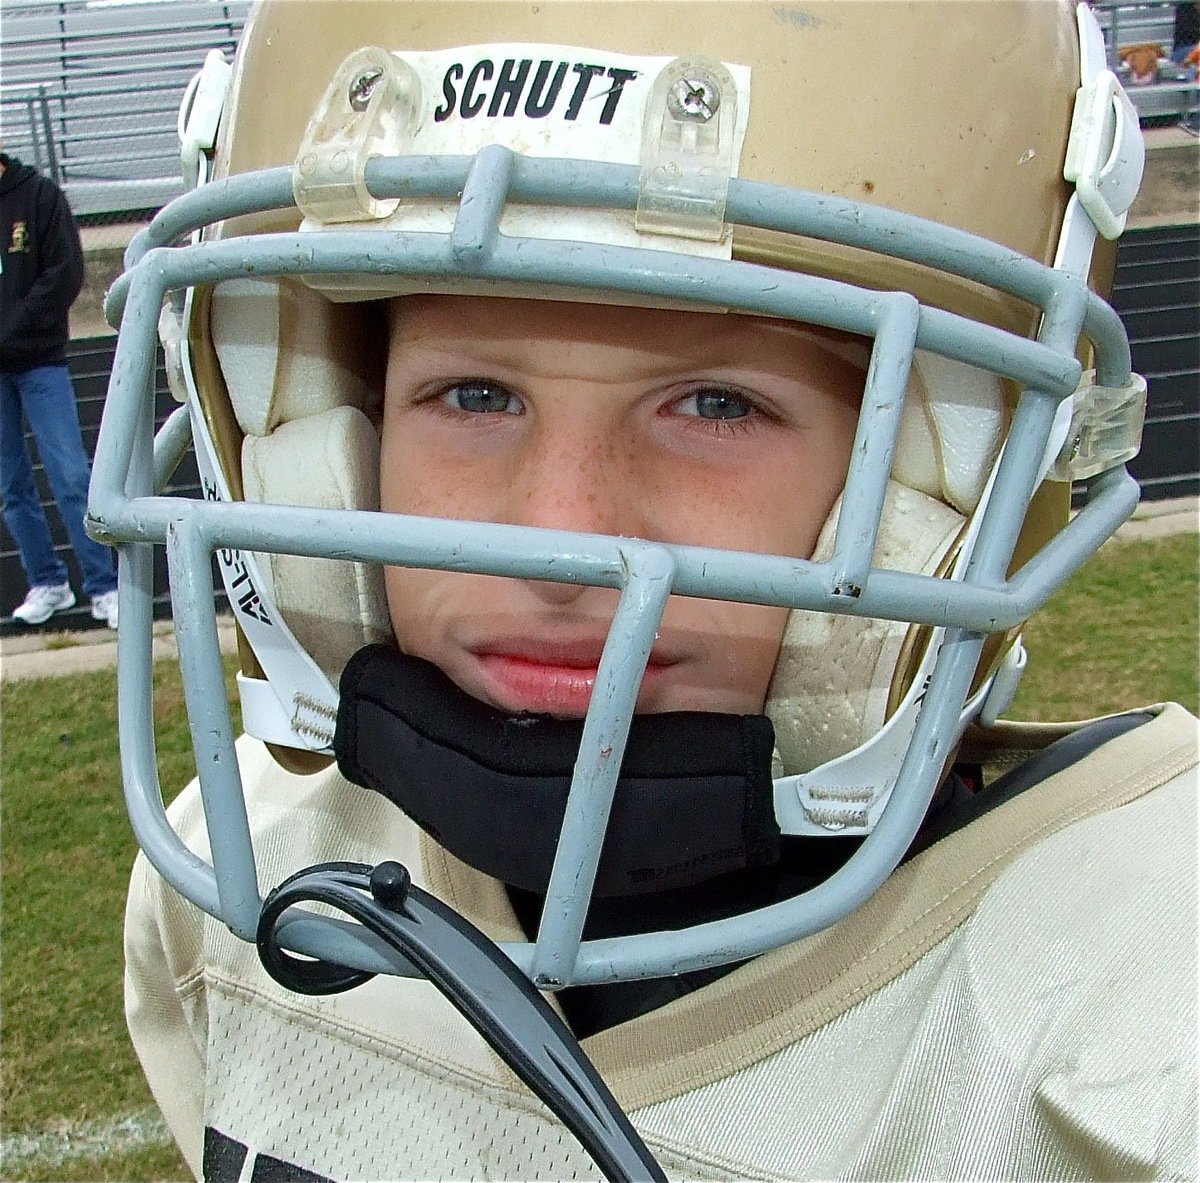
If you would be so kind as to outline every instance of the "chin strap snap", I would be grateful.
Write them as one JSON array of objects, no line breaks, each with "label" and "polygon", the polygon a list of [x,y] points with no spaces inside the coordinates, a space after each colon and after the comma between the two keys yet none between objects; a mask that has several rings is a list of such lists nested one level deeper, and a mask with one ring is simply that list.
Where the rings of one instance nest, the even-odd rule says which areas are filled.
[{"label": "chin strap snap", "polygon": [[[1145,149],[1137,111],[1112,71],[1107,68],[1102,31],[1090,6],[1081,2],[1076,11],[1080,42],[1080,86],[1076,94],[1063,175],[1077,189],[1070,206],[1079,206],[1097,231],[1111,241],[1122,233],[1129,210],[1139,190],[1144,169]],[[1095,237],[1086,243],[1086,259],[1064,257],[1064,244],[1070,253],[1072,211],[1069,207],[1060,244],[1060,257],[1054,265],[1084,275]]]},{"label": "chin strap snap", "polygon": [[1113,241],[1123,232],[1128,212],[1138,192],[1144,169],[1144,143],[1136,110],[1114,74],[1106,69],[1077,90],[1063,178],[1075,184],[1080,203],[1102,236]]}]

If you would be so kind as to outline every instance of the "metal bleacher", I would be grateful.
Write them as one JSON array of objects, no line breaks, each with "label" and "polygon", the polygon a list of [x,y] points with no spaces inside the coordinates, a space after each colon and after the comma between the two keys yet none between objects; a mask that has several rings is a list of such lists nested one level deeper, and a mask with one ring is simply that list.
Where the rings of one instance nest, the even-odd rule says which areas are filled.
[{"label": "metal bleacher", "polygon": [[0,124],[3,128],[5,151],[38,168],[64,188],[76,216],[116,216],[157,208],[182,192],[175,119],[187,82],[200,67],[209,48],[220,48],[231,57],[250,6],[250,0],[160,0],[154,3],[131,3],[126,0],[4,0],[0,63]]},{"label": "metal bleacher", "polygon": [[[1141,3],[1118,3],[1111,0],[1096,0],[1091,6],[1104,33],[1108,64],[1126,88],[1143,124],[1162,122],[1183,122],[1200,111],[1200,90],[1195,71],[1171,61],[1176,0],[1145,0]],[[1135,45],[1158,45],[1160,52],[1152,80],[1142,84],[1136,83],[1121,57],[1121,50]]]},{"label": "metal bleacher", "polygon": [[[211,47],[232,54],[252,0],[4,0],[0,63],[0,119],[7,151],[42,170],[65,189],[77,216],[114,215],[157,208],[180,192],[175,118],[184,89]],[[1170,61],[1175,0],[1145,0],[1141,4],[1096,0],[1092,6],[1104,31],[1109,64],[1123,79],[1144,122],[1163,119],[1179,121],[1200,110],[1200,90],[1194,76]],[[1123,46],[1151,43],[1163,47],[1154,83],[1134,86],[1119,56]]]}]

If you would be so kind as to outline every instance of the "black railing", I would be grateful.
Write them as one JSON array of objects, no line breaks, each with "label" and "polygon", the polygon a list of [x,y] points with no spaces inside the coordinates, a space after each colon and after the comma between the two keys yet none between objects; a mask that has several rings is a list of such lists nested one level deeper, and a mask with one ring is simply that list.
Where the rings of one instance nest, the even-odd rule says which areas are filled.
[{"label": "black railing", "polygon": [[1141,453],[1130,465],[1148,501],[1200,493],[1200,225],[1128,231],[1121,240],[1112,298],[1130,336],[1134,368],[1147,378],[1150,391]]}]

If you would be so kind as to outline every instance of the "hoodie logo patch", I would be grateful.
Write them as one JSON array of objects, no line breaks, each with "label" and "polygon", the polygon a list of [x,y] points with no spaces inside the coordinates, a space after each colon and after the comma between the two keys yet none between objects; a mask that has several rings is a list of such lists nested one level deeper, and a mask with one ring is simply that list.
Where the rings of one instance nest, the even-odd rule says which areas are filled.
[{"label": "hoodie logo patch", "polygon": [[23,221],[14,221],[12,228],[11,239],[8,248],[8,253],[23,253],[29,250],[27,223]]}]

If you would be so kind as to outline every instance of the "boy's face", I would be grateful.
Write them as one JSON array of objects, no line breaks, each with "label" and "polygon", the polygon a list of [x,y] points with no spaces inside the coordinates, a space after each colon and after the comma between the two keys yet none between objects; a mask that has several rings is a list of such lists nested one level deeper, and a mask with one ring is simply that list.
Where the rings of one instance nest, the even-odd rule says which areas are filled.
[{"label": "boy's face", "polygon": [[[621,535],[674,543],[807,557],[844,482],[863,382],[862,371],[827,351],[834,338],[782,322],[749,317],[497,298],[418,296],[393,302],[382,436],[381,505],[387,511]],[[583,716],[619,593],[612,589],[389,567],[387,587],[391,618],[402,650],[436,664],[466,692],[503,710]],[[786,620],[784,608],[671,597],[638,699],[638,711],[761,712]]]}]

